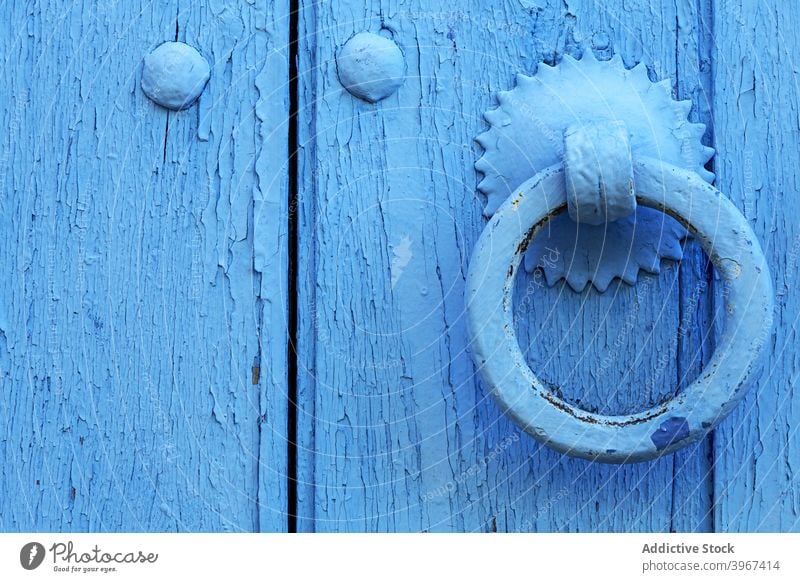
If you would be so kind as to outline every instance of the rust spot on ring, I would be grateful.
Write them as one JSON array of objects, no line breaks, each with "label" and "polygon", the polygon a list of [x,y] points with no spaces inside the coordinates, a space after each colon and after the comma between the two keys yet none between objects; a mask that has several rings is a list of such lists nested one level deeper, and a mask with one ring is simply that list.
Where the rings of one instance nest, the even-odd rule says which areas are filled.
[{"label": "rust spot on ring", "polygon": [[601,420],[596,417],[589,415],[583,415],[554,395],[544,391],[539,391],[537,388],[537,392],[551,404],[555,407],[582,421],[592,424],[599,424],[622,427],[640,424],[648,421],[660,415],[666,411],[668,407],[664,406],[653,410],[644,416],[631,418],[624,420]]},{"label": "rust spot on ring", "polygon": [[520,255],[525,253],[529,245],[540,229],[549,221],[557,216],[566,209],[566,205],[562,205],[550,212],[538,222],[531,227],[523,239],[518,245],[516,251],[516,255]]}]

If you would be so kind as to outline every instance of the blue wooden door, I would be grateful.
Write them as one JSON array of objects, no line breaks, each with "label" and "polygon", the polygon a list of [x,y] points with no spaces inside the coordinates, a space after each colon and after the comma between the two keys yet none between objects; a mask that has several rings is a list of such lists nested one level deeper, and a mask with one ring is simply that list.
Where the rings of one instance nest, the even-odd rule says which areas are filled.
[{"label": "blue wooden door", "polygon": [[[797,531],[800,501],[795,326],[800,308],[794,289],[800,233],[793,217],[797,210],[798,94],[792,55],[797,54],[797,15],[774,2],[657,2],[608,5],[582,1],[439,2],[351,0],[323,3],[158,0],[143,8],[122,1],[70,6],[44,1],[4,5],[2,114],[6,129],[0,150],[0,264],[8,275],[0,285],[0,531]],[[776,330],[760,380],[737,410],[705,440],[658,461],[618,466],[571,459],[536,443],[500,412],[477,377],[465,328],[464,281],[471,251],[485,223],[474,163],[483,151],[473,139],[487,128],[481,114],[494,105],[494,93],[513,87],[515,76],[587,51],[604,60],[619,53],[628,67],[644,61],[652,78],[672,78],[675,96],[693,101],[692,118],[709,126],[703,141],[715,148],[715,183],[747,217],[767,253],[776,292]],[[530,365],[567,400],[611,413],[635,412],[670,397],[695,378],[710,355],[720,320],[714,272],[698,245],[689,241],[680,262],[663,261],[659,275],[641,275],[636,287],[615,281],[605,293],[534,284],[533,300],[520,305],[516,328]],[[143,57],[160,44],[174,39],[196,47],[211,65],[211,78],[196,105],[178,113],[156,106],[140,89]],[[392,39],[404,53],[405,81],[394,94],[375,104],[352,96],[340,84],[335,57],[349,37],[365,30]]]},{"label": "blue wooden door", "polygon": [[[298,365],[298,528],[303,531],[739,531],[798,529],[799,486],[793,471],[799,452],[792,329],[799,308],[791,291],[795,229],[787,215],[795,205],[797,87],[789,56],[797,44],[791,17],[776,19],[769,3],[683,2],[614,3],[537,1],[495,3],[461,0],[444,4],[357,0],[303,5],[299,38],[300,149],[299,298]],[[472,139],[487,128],[481,114],[494,105],[494,92],[513,88],[516,72],[535,73],[540,62],[552,64],[590,50],[601,60],[618,53],[629,67],[644,61],[652,78],[672,78],[676,97],[693,100],[693,119],[709,125],[704,141],[718,150],[712,166],[718,187],[744,212],[766,248],[779,297],[778,330],[761,381],[731,417],[705,441],[654,462],[620,466],[595,464],[562,456],[536,443],[500,413],[477,378],[466,337],[463,292],[470,252],[484,224],[473,163],[483,152]],[[668,397],[695,378],[712,350],[715,325],[714,274],[696,243],[689,243],[681,263],[663,262],[660,275],[642,275],[635,288],[616,282],[603,294],[591,289],[576,295],[565,285],[535,287],[533,299],[520,306],[517,331],[531,367],[567,399],[586,408],[618,414],[642,410]],[[397,93],[374,105],[351,97],[339,84],[333,55],[350,36],[365,30],[391,37],[404,51],[408,77]]]}]

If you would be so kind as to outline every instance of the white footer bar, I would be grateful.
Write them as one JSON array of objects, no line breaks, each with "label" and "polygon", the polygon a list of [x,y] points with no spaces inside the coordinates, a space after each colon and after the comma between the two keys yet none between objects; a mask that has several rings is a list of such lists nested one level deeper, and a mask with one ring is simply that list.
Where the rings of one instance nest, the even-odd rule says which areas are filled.
[{"label": "white footer bar", "polygon": [[800,580],[800,534],[292,534],[30,534],[0,534],[0,580],[139,580],[195,577],[199,580],[307,580],[344,581],[473,580],[500,581],[505,579],[554,580],[687,580],[762,580],[767,581]]}]

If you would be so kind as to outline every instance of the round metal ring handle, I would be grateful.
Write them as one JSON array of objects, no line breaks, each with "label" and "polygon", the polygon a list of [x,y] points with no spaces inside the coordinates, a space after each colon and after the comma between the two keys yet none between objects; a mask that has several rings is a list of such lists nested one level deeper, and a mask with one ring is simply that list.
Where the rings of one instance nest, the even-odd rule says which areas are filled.
[{"label": "round metal ring handle", "polygon": [[567,208],[566,189],[563,164],[546,169],[523,184],[494,215],[482,233],[470,261],[467,283],[467,310],[473,355],[483,380],[503,410],[536,439],[561,452],[586,459],[615,463],[643,461],[667,454],[700,439],[731,411],[743,396],[756,371],[758,357],[772,330],[773,294],[768,267],[758,241],[746,220],[726,197],[694,173],[646,157],[633,161],[637,203],[664,211],[685,225],[698,239],[723,279],[726,319],[715,352],[696,380],[671,400],[643,412],[621,416],[599,415],[574,407],[547,390],[526,363],[514,330],[513,311],[514,280],[527,245],[548,220]]}]

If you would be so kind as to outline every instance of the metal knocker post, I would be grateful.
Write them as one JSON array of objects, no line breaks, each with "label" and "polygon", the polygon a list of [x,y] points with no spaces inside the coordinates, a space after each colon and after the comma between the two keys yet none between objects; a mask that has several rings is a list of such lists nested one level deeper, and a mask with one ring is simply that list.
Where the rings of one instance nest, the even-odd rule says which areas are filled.
[{"label": "metal knocker post", "polygon": [[[589,54],[579,62],[571,58],[535,77],[521,77],[515,90],[500,96],[500,107],[486,115],[493,128],[478,139],[487,151],[476,166],[485,176],[482,188],[488,199],[487,213],[492,216],[480,237],[470,261],[466,297],[473,356],[483,381],[502,408],[527,432],[545,444],[568,455],[609,463],[644,461],[670,453],[703,437],[732,410],[754,378],[759,356],[772,329],[773,295],[769,271],[759,243],[747,221],[731,202],[709,183],[711,175],[698,170],[712,152],[699,144],[702,126],[688,123],[686,105],[671,101],[662,84],[652,84],[642,69],[626,70],[618,60],[598,62]],[[695,381],[672,400],[635,414],[612,416],[594,414],[569,404],[547,389],[526,363],[514,330],[513,305],[514,281],[530,244],[547,222],[566,210],[579,225],[611,227],[617,221],[628,220],[640,206],[671,216],[696,237],[715,266],[723,282],[726,320],[712,357]],[[540,118],[535,113],[545,93],[558,103],[559,113]],[[530,173],[521,183],[514,183],[525,169]],[[595,265],[595,274],[615,265]]]}]

